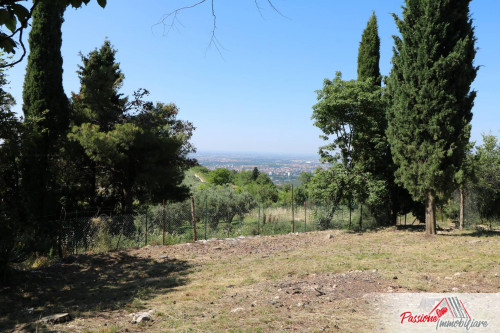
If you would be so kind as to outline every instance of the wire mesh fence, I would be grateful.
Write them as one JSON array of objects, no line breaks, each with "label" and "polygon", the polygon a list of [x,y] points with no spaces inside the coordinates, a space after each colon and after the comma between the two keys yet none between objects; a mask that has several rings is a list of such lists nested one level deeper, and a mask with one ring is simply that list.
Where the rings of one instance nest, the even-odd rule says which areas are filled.
[{"label": "wire mesh fence", "polygon": [[[102,252],[123,248],[138,247],[148,245],[172,244],[191,241],[198,239],[225,238],[254,235],[268,235],[331,229],[352,229],[359,228],[361,210],[355,205],[350,208],[344,205],[339,206],[333,214],[328,206],[306,202],[302,204],[294,205],[266,207],[260,204],[233,205],[225,204],[210,204],[192,199],[184,202],[170,203],[154,206],[142,211],[126,214],[115,214],[111,212],[79,212],[67,215],[59,224],[61,228],[61,243],[64,253]],[[474,202],[472,197],[466,205],[466,227],[475,227],[480,221],[474,209]],[[363,228],[375,227],[375,221],[366,208],[362,216]],[[397,224],[406,225],[407,216],[400,216]],[[412,215],[408,219],[408,224],[414,224],[416,219]]]},{"label": "wire mesh fence", "polygon": [[[324,229],[319,223],[325,207],[311,204],[306,204],[299,206],[267,207],[257,204],[252,207],[247,206],[240,208],[228,205],[209,205],[205,203],[196,203],[189,201],[179,203],[166,203],[162,205],[154,206],[142,211],[125,214],[114,214],[110,212],[80,212],[67,215],[65,219],[58,221],[61,228],[61,244],[65,253],[102,252],[121,248],[138,247],[150,244],[171,244],[190,241],[197,239],[229,238],[245,235],[264,235],[281,234],[293,232],[303,232]],[[340,219],[340,212],[335,216]]]}]

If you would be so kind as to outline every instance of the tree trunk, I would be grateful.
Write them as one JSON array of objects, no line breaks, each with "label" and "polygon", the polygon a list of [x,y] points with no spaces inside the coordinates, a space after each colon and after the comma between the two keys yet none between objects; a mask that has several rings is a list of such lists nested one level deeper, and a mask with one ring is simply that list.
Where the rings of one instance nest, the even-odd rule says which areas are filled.
[{"label": "tree trunk", "polygon": [[464,226],[464,191],[462,187],[461,186],[459,190],[460,196],[460,203],[459,228],[461,230],[463,230]]},{"label": "tree trunk", "polygon": [[425,223],[426,221],[426,234],[436,234],[436,220],[435,199],[435,194],[433,191],[429,191],[427,195],[426,206]]}]

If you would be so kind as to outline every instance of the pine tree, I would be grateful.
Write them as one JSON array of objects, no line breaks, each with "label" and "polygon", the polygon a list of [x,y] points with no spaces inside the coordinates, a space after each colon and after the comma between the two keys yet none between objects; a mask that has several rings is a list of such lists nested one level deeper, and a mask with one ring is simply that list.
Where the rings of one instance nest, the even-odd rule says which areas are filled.
[{"label": "pine tree", "polygon": [[83,64],[79,66],[78,74],[81,82],[81,88],[79,94],[73,96],[73,102],[76,113],[76,122],[89,122],[100,126],[101,130],[109,131],[123,116],[127,99],[122,97],[119,91],[123,84],[124,76],[115,58],[117,50],[113,48],[110,42],[106,40],[100,49],[92,51],[86,56],[81,56]]},{"label": "pine tree", "polygon": [[377,19],[375,13],[373,13],[369,20],[365,29],[363,32],[358,52],[358,69],[357,67],[358,80],[364,81],[368,79],[373,79],[376,84],[380,86],[381,84],[381,79],[379,67],[380,55],[380,39],[378,33]]},{"label": "pine tree", "polygon": [[426,200],[426,234],[436,234],[435,202],[437,196],[446,196],[453,188],[453,179],[463,160],[470,133],[471,110],[476,93],[469,88],[476,75],[477,69],[473,64],[475,53],[475,42],[474,31],[469,13],[469,0],[407,0],[402,19],[394,15],[401,37],[395,37],[395,46],[392,69],[389,82],[390,93],[393,99],[393,105],[388,116],[388,136],[394,160],[398,167],[396,177],[410,192],[415,200]]},{"label": "pine tree", "polygon": [[23,90],[23,110],[27,126],[27,130],[23,143],[23,185],[29,212],[36,227],[38,239],[44,241],[42,247],[54,247],[55,236],[58,230],[48,222],[53,214],[57,214],[60,209],[58,187],[56,181],[58,172],[56,160],[61,140],[65,138],[69,121],[68,104],[62,85],[62,58],[61,53],[62,35],[61,28],[66,5],[64,1],[54,0],[41,0],[33,11],[32,29],[29,36],[30,51]]}]

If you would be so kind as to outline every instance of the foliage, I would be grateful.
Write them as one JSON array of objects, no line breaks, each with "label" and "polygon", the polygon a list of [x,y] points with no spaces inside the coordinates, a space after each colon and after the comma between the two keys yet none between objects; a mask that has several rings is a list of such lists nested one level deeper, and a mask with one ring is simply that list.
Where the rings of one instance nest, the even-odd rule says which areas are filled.
[{"label": "foliage", "polygon": [[[10,262],[15,262],[23,259],[25,243],[23,240],[23,226],[25,223],[25,209],[21,197],[19,165],[19,161],[21,144],[21,137],[23,129],[22,123],[17,119],[11,108],[15,103],[13,98],[4,88],[7,83],[6,75],[4,71],[0,69],[0,281],[4,280],[7,276],[7,270]],[[0,60],[3,64],[5,60]]]},{"label": "foliage", "polygon": [[27,65],[23,89],[23,110],[26,121],[26,130],[23,136],[22,159],[22,173],[23,189],[30,223],[34,226],[37,233],[37,248],[46,250],[56,247],[56,236],[58,232],[58,226],[49,221],[60,214],[63,191],[58,180],[59,176],[63,173],[61,152],[69,120],[68,100],[64,93],[62,82],[62,58],[60,50],[62,41],[61,28],[65,6],[59,1],[40,1],[33,12],[32,28],[29,36],[30,52]]},{"label": "foliage", "polygon": [[92,51],[88,56],[82,56],[83,63],[78,72],[82,86],[78,94],[73,94],[72,103],[74,111],[73,127],[68,137],[70,141],[76,143],[84,156],[81,160],[88,175],[79,178],[91,180],[92,187],[87,188],[86,196],[92,199],[87,205],[102,207],[111,207],[125,211],[133,208],[134,203],[149,203],[164,200],[184,200],[188,195],[188,188],[182,184],[185,171],[196,162],[187,156],[195,150],[190,141],[194,128],[191,123],[177,119],[178,109],[174,104],[152,103],[143,99],[149,93],[143,89],[136,92],[131,103],[119,93],[124,77],[115,58],[116,52],[108,40],[99,50]]},{"label": "foliage", "polygon": [[[8,53],[15,53],[16,51],[17,44],[13,37],[17,34],[19,35],[19,42],[25,53],[22,37],[23,30],[28,27],[28,23],[32,15],[34,16],[38,6],[42,7],[50,2],[54,4],[58,2],[57,6],[65,7],[69,5],[75,8],[79,8],[84,4],[88,4],[91,0],[34,0],[32,6],[30,7],[22,5],[19,0],[3,0],[0,4],[0,49]],[[97,0],[99,5],[104,8],[106,4],[107,0]],[[3,63],[2,67],[13,65]],[[14,63],[18,63],[25,56],[23,55],[20,60]],[[5,27],[9,31],[4,31]]]},{"label": "foliage", "polygon": [[232,183],[233,174],[227,169],[223,168],[219,168],[210,172],[208,178],[209,183],[216,185],[223,185],[227,184]]},{"label": "foliage", "polygon": [[495,136],[491,135],[483,135],[483,144],[477,147],[476,156],[476,168],[477,182],[471,187],[477,196],[476,203],[480,218],[487,221],[490,221],[495,218],[500,218],[500,144]]},{"label": "foliage", "polygon": [[314,175],[309,172],[301,172],[298,177],[298,180],[301,184],[306,186],[311,180],[313,176]]},{"label": "foliage", "polygon": [[208,207],[207,216],[209,223],[212,228],[216,228],[221,221],[224,221],[230,224],[236,215],[242,216],[250,211],[256,204],[256,202],[248,192],[244,190],[237,190],[232,185],[226,184],[224,185],[208,185],[200,187],[196,196],[195,197],[196,209],[198,212],[205,211],[205,208]]},{"label": "foliage", "polygon": [[317,93],[319,102],[313,107],[313,116],[315,126],[319,127],[325,135],[321,137],[326,141],[333,137],[333,142],[320,148],[320,153],[324,160],[332,164],[332,170],[328,172],[318,171],[311,183],[314,197],[324,195],[331,200],[331,216],[341,200],[346,199],[350,202],[354,199],[361,203],[365,203],[369,199],[370,204],[379,205],[384,197],[374,198],[377,194],[387,196],[386,182],[384,172],[387,167],[386,162],[388,158],[387,142],[384,131],[385,123],[386,100],[382,98],[382,89],[369,80],[363,81],[343,81],[339,71],[333,81],[325,80],[323,89]]},{"label": "foliage", "polygon": [[358,52],[358,66],[357,68],[358,80],[362,81],[371,80],[376,84],[380,86],[381,84],[381,77],[379,68],[380,52],[380,39],[378,35],[377,19],[375,13],[373,13],[369,20],[365,29],[363,32]]},{"label": "foliage", "polygon": [[434,202],[436,195],[446,197],[454,188],[452,179],[461,166],[470,134],[471,109],[475,95],[475,91],[470,91],[470,86],[476,75],[477,68],[473,64],[475,53],[473,28],[469,13],[469,0],[452,1],[448,0],[408,0],[403,10],[403,20],[394,15],[401,37],[395,37],[395,46],[393,60],[393,67],[388,84],[393,103],[389,116],[388,136],[394,160],[398,167],[396,178],[418,200],[428,199],[428,232],[435,233]]}]

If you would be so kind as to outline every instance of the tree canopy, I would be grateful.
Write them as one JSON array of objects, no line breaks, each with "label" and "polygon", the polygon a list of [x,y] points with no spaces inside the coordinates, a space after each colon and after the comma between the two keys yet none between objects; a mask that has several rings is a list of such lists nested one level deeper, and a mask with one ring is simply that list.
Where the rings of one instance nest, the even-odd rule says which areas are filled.
[{"label": "tree canopy", "polygon": [[435,201],[437,195],[446,196],[453,188],[453,179],[463,160],[470,133],[471,110],[475,95],[470,86],[476,75],[477,68],[473,64],[475,53],[475,37],[469,13],[469,0],[409,0],[403,8],[403,19],[393,15],[402,37],[395,37],[395,45],[392,69],[389,82],[390,93],[392,97],[392,107],[388,116],[389,123],[388,135],[394,160],[397,165],[396,178],[418,200],[427,200],[426,217],[427,233],[436,233],[435,216]]}]

